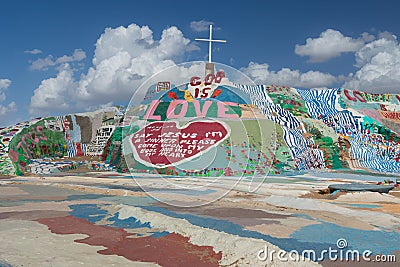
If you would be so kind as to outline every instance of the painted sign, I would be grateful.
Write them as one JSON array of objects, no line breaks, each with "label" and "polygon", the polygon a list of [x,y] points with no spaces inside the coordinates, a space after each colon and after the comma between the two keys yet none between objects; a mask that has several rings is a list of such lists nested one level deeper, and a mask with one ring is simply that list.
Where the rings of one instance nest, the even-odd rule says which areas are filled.
[{"label": "painted sign", "polygon": [[101,127],[97,130],[95,139],[93,140],[87,148],[87,155],[92,156],[101,155],[106,144],[108,140],[111,136],[116,126],[112,125],[106,125],[108,126],[103,126]]},{"label": "painted sign", "polygon": [[400,112],[395,112],[389,111],[379,110],[379,112],[383,118],[399,123],[400,121]]},{"label": "painted sign", "polygon": [[61,121],[51,120],[46,120],[44,121],[46,129],[54,131],[62,132],[63,130],[62,123]]},{"label": "painted sign", "polygon": [[[354,102],[360,101],[358,102],[373,102],[377,103],[382,102],[391,102],[393,98],[393,94],[373,94],[364,92],[360,92],[355,90],[354,91],[350,91],[346,89],[345,88],[343,92],[347,99]],[[396,97],[400,102],[400,99],[398,95],[396,95]]]},{"label": "painted sign", "polygon": [[171,166],[190,160],[205,153],[225,140],[230,134],[230,129],[225,123],[216,121],[201,120],[188,123],[184,127],[180,128],[177,121],[157,122],[150,123],[140,130],[130,136],[131,144],[135,158],[140,162],[148,166],[160,168]]},{"label": "painted sign", "polygon": [[200,77],[196,76],[191,77],[190,82],[188,86],[188,92],[185,94],[189,94],[195,98],[206,98],[215,97],[215,93],[214,92],[217,87],[218,87],[222,80],[225,76],[225,73],[222,71],[218,71],[215,75],[211,73],[207,74],[204,79],[203,82]]},{"label": "painted sign", "polygon": [[170,90],[171,84],[170,82],[158,82],[157,84],[156,91],[158,92],[163,91]]}]

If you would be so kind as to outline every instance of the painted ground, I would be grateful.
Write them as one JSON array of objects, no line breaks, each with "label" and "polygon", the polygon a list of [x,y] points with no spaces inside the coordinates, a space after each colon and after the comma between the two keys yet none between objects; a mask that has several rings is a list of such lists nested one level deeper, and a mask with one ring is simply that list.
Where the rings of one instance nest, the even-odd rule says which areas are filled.
[{"label": "painted ground", "polygon": [[[378,255],[395,255],[400,260],[400,191],[396,189],[387,194],[362,192],[358,193],[326,193],[328,184],[344,182],[348,179],[369,180],[370,177],[337,173],[327,178],[306,175],[286,177],[268,177],[254,194],[249,192],[249,186],[254,186],[256,181],[242,180],[238,185],[234,179],[219,178],[210,185],[207,179],[172,177],[162,179],[148,175],[134,178],[114,172],[75,172],[67,175],[7,177],[0,180],[0,258],[0,266],[229,266],[311,266],[319,264],[323,266],[399,266],[394,263],[383,263],[360,261],[330,261],[326,255],[316,263],[308,261],[288,262],[268,258],[264,261],[258,257],[261,249],[292,251],[314,250],[317,255],[329,248],[338,249],[337,244],[338,239],[345,239],[347,246],[343,250],[372,251],[372,261]],[[179,190],[164,185],[169,182],[184,187],[190,184],[192,190]],[[143,191],[143,187],[150,184],[159,191],[152,191],[150,196]],[[193,203],[202,203],[211,202],[194,208]],[[215,200],[226,192],[225,197]],[[165,204],[174,202],[175,206]]]}]

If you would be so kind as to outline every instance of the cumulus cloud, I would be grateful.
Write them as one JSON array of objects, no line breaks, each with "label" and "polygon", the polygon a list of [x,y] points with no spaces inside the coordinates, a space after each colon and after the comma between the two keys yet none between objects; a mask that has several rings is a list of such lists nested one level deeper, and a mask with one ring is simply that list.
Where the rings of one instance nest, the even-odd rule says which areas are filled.
[{"label": "cumulus cloud", "polygon": [[364,45],[367,40],[371,40],[373,36],[366,33],[362,34],[361,38],[355,39],[345,36],[340,32],[336,30],[330,29],[325,30],[327,31],[322,32],[318,38],[307,38],[306,44],[302,45],[296,45],[295,50],[295,54],[302,56],[308,56],[311,63],[312,62],[323,62],[328,60],[339,56],[343,53],[350,52],[355,52],[359,50]]},{"label": "cumulus cloud", "polygon": [[[132,24],[126,27],[106,28],[96,42],[92,64],[86,72],[78,75],[72,62],[84,59],[87,55],[81,50],[77,49],[72,55],[55,58],[49,56],[36,63],[37,69],[42,69],[51,66],[57,66],[58,72],[55,77],[43,80],[32,96],[29,110],[32,115],[47,115],[57,112],[61,113],[88,110],[92,110],[97,107],[108,106],[118,101],[127,101],[149,77],[172,66],[176,66],[176,62],[182,61],[188,53],[193,50],[193,45],[177,27],[170,27],[164,30],[160,38],[154,38],[152,30],[148,27]],[[397,83],[400,79],[400,48],[395,36],[386,32],[379,33],[377,41],[374,35],[367,33],[362,33],[360,39],[353,39],[333,30],[327,30],[321,34],[320,38],[313,39],[309,38],[304,46],[296,47],[298,54],[309,56],[311,60],[317,61],[326,60],[345,52],[355,52],[355,65],[359,70],[354,74],[346,75],[344,86],[359,90],[371,88],[398,88]],[[287,68],[283,68],[279,70],[270,70],[267,63],[262,64],[251,62],[247,67],[240,69],[258,84],[273,84],[304,88],[312,88],[336,86],[344,81],[342,76],[336,77],[328,73],[317,71],[310,71],[304,72]],[[191,75],[204,72],[204,66],[197,65],[189,68],[184,66],[172,68],[165,72],[155,80],[146,81],[145,89],[159,81],[169,81],[173,83],[186,82]],[[330,46],[332,51],[324,50],[323,45],[328,40],[333,40],[336,46]]]},{"label": "cumulus cloud", "polygon": [[158,72],[166,68],[175,64],[175,60],[181,58],[184,54],[190,43],[189,39],[185,38],[180,30],[175,27],[171,27],[163,31],[160,40],[154,40],[152,31],[146,26],[140,27],[134,24],[130,24],[127,28],[123,27],[119,27],[115,29],[108,28],[97,41],[96,46],[95,55],[93,61],[94,66],[89,69],[86,75],[82,75],[77,91],[77,95],[80,100],[98,103],[107,99],[120,100],[126,99],[130,97],[137,87],[139,87],[145,77],[149,77]]},{"label": "cumulus cloud", "polygon": [[15,102],[11,102],[8,104],[3,105],[2,102],[4,102],[6,100],[6,96],[5,92],[11,84],[11,80],[7,79],[0,79],[0,116],[5,116],[7,113],[12,112],[16,110],[16,106]]},{"label": "cumulus cloud", "polygon": [[6,105],[0,105],[0,116],[4,116],[12,112],[15,112],[16,110],[16,103],[13,101],[8,104]]},{"label": "cumulus cloud", "polygon": [[38,49],[34,48],[36,49],[28,50],[24,51],[24,53],[33,54],[34,55],[43,53],[42,52],[42,51]]},{"label": "cumulus cloud", "polygon": [[11,84],[11,80],[7,79],[0,79],[0,91],[3,90],[7,89],[10,85]]},{"label": "cumulus cloud", "polygon": [[396,36],[393,34],[387,31],[383,31],[385,32],[380,32],[378,35],[378,39],[396,40],[397,40],[397,36]]},{"label": "cumulus cloud", "polygon": [[[379,32],[376,37],[366,32],[362,33],[360,38],[356,39],[344,36],[341,32],[332,29],[328,29],[322,32],[318,38],[308,38],[305,45],[296,45],[295,53],[302,56],[308,56],[311,62],[323,62],[347,52],[353,52],[355,56],[355,62],[356,72],[348,74],[346,78],[340,77],[335,78],[337,82],[344,81],[343,86],[348,88],[375,93],[400,93],[400,46],[395,35],[387,31]],[[332,81],[333,75],[316,72],[311,75],[315,81]],[[276,73],[267,71],[263,74],[274,81],[273,77],[282,76],[282,70]],[[291,73],[292,71],[286,69],[286,72]],[[304,80],[302,74],[298,75]],[[285,77],[290,77],[290,75],[285,75]]]},{"label": "cumulus cloud", "polygon": [[363,32],[361,35],[361,39],[365,42],[370,42],[376,39],[377,38],[373,35],[367,32]]},{"label": "cumulus cloud", "polygon": [[49,66],[54,66],[59,65],[65,63],[81,61],[86,58],[86,54],[83,50],[79,49],[75,49],[72,55],[69,56],[65,55],[55,59],[52,55],[48,55],[48,56],[44,58],[40,58],[36,60],[31,63],[30,69],[35,70],[47,70]]},{"label": "cumulus cloud", "polygon": [[[97,41],[94,56],[92,60],[93,65],[83,74],[78,79],[74,80],[73,70],[70,65],[60,70],[55,78],[44,80],[31,98],[30,113],[36,114],[72,108],[79,109],[106,104],[112,102],[129,100],[137,88],[148,78],[154,74],[170,66],[174,66],[176,61],[182,60],[186,52],[193,50],[193,45],[190,40],[184,37],[182,32],[177,27],[170,27],[164,30],[159,40],[153,39],[153,33],[149,27],[132,24],[127,27],[107,28]],[[70,58],[62,57],[56,60],[50,58],[51,62],[69,62]],[[43,65],[48,64],[44,61]]]},{"label": "cumulus cloud", "polygon": [[330,74],[317,71],[310,71],[303,73],[298,70],[292,70],[288,68],[283,68],[278,71],[273,71],[269,70],[269,65],[265,63],[261,64],[252,62],[250,62],[248,66],[240,70],[247,75],[257,84],[266,84],[287,86],[292,87],[311,88],[315,88],[331,86],[333,83],[337,82],[338,78]]},{"label": "cumulus cloud", "polygon": [[369,43],[360,49],[355,55],[356,65],[359,69],[355,74],[350,74],[347,81],[342,85],[345,87],[375,93],[400,93],[400,46],[394,35],[383,34],[385,35],[380,35],[382,38]]},{"label": "cumulus cloud", "polygon": [[61,65],[55,78],[52,78],[42,81],[38,88],[34,91],[34,95],[31,97],[30,110],[29,110],[31,114],[36,114],[51,115],[47,112],[61,112],[68,111],[70,106],[68,99],[73,98],[73,92],[77,84],[73,77],[73,71],[68,63],[64,63],[66,64]]},{"label": "cumulus cloud", "polygon": [[7,79],[0,79],[0,102],[4,102],[6,98],[5,91],[10,85],[11,84],[11,80]]},{"label": "cumulus cloud", "polygon": [[[190,22],[190,26],[193,31],[197,32],[201,32],[208,31],[209,29],[209,25],[213,25],[214,27],[214,22],[205,20],[202,20],[198,21],[194,21]],[[215,30],[219,30],[220,29],[219,27],[215,28],[216,27],[212,28]]]},{"label": "cumulus cloud", "polygon": [[[154,39],[153,33],[149,27],[132,24],[126,27],[107,28],[97,41],[91,67],[78,78],[74,78],[74,70],[69,64],[65,64],[60,69],[56,77],[44,80],[31,97],[30,114],[42,115],[54,112],[74,111],[107,105],[111,105],[113,102],[129,100],[147,78],[179,62],[191,48],[193,44],[182,33],[177,27],[169,27],[163,31],[160,39]],[[319,87],[331,85],[338,81],[335,77],[329,74],[316,71],[310,71],[303,73],[298,70],[293,70],[286,68],[276,71],[269,70],[268,64],[260,64],[251,62],[247,67],[241,70],[258,83],[283,85],[299,87]],[[187,82],[188,77],[195,73],[203,73],[204,66],[196,65],[189,68],[184,66],[172,68],[156,78],[170,81],[176,84],[180,82]],[[146,84],[146,88],[157,81],[151,80]]]}]

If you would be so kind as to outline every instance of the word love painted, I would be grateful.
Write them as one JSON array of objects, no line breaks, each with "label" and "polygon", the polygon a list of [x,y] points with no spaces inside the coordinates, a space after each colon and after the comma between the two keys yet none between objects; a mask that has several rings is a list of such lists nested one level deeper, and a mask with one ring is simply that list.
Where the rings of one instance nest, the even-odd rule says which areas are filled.
[{"label": "word love painted", "polygon": [[[220,118],[226,118],[235,119],[239,118],[239,115],[235,113],[231,113],[234,111],[229,107],[237,107],[239,103],[227,102],[223,102],[219,101],[217,102],[209,100],[205,101],[203,106],[201,107],[199,100],[193,100],[190,106],[188,101],[184,100],[175,100],[170,102],[168,108],[166,112],[166,119],[177,119],[184,118],[188,112],[188,108],[194,108],[195,113],[197,117],[206,117],[208,111],[212,105],[217,105],[217,116]],[[161,102],[160,100],[153,100],[149,106],[143,119],[148,120],[161,120],[161,115],[155,115],[157,109]]]},{"label": "word love painted", "polygon": [[195,157],[200,156],[219,144],[229,136],[231,130],[224,123],[215,121],[206,121],[204,120],[191,122],[187,124],[182,128],[178,128],[178,122],[174,121],[160,122],[155,122],[151,123],[134,134],[130,135],[130,139],[135,159],[140,162],[148,166],[160,168],[171,166],[190,160]]}]

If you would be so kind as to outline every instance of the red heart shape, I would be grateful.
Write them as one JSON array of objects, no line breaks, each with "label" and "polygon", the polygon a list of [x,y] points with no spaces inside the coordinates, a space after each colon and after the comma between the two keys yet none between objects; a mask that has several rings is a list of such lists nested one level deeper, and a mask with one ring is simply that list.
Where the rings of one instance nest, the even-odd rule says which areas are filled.
[{"label": "red heart shape", "polygon": [[160,168],[171,166],[190,160],[206,152],[219,144],[229,136],[230,130],[228,126],[222,122],[202,120],[188,123],[182,128],[178,128],[178,122],[174,121],[159,121],[150,123],[140,130],[130,136],[131,143],[135,159],[140,162],[148,166]]}]

